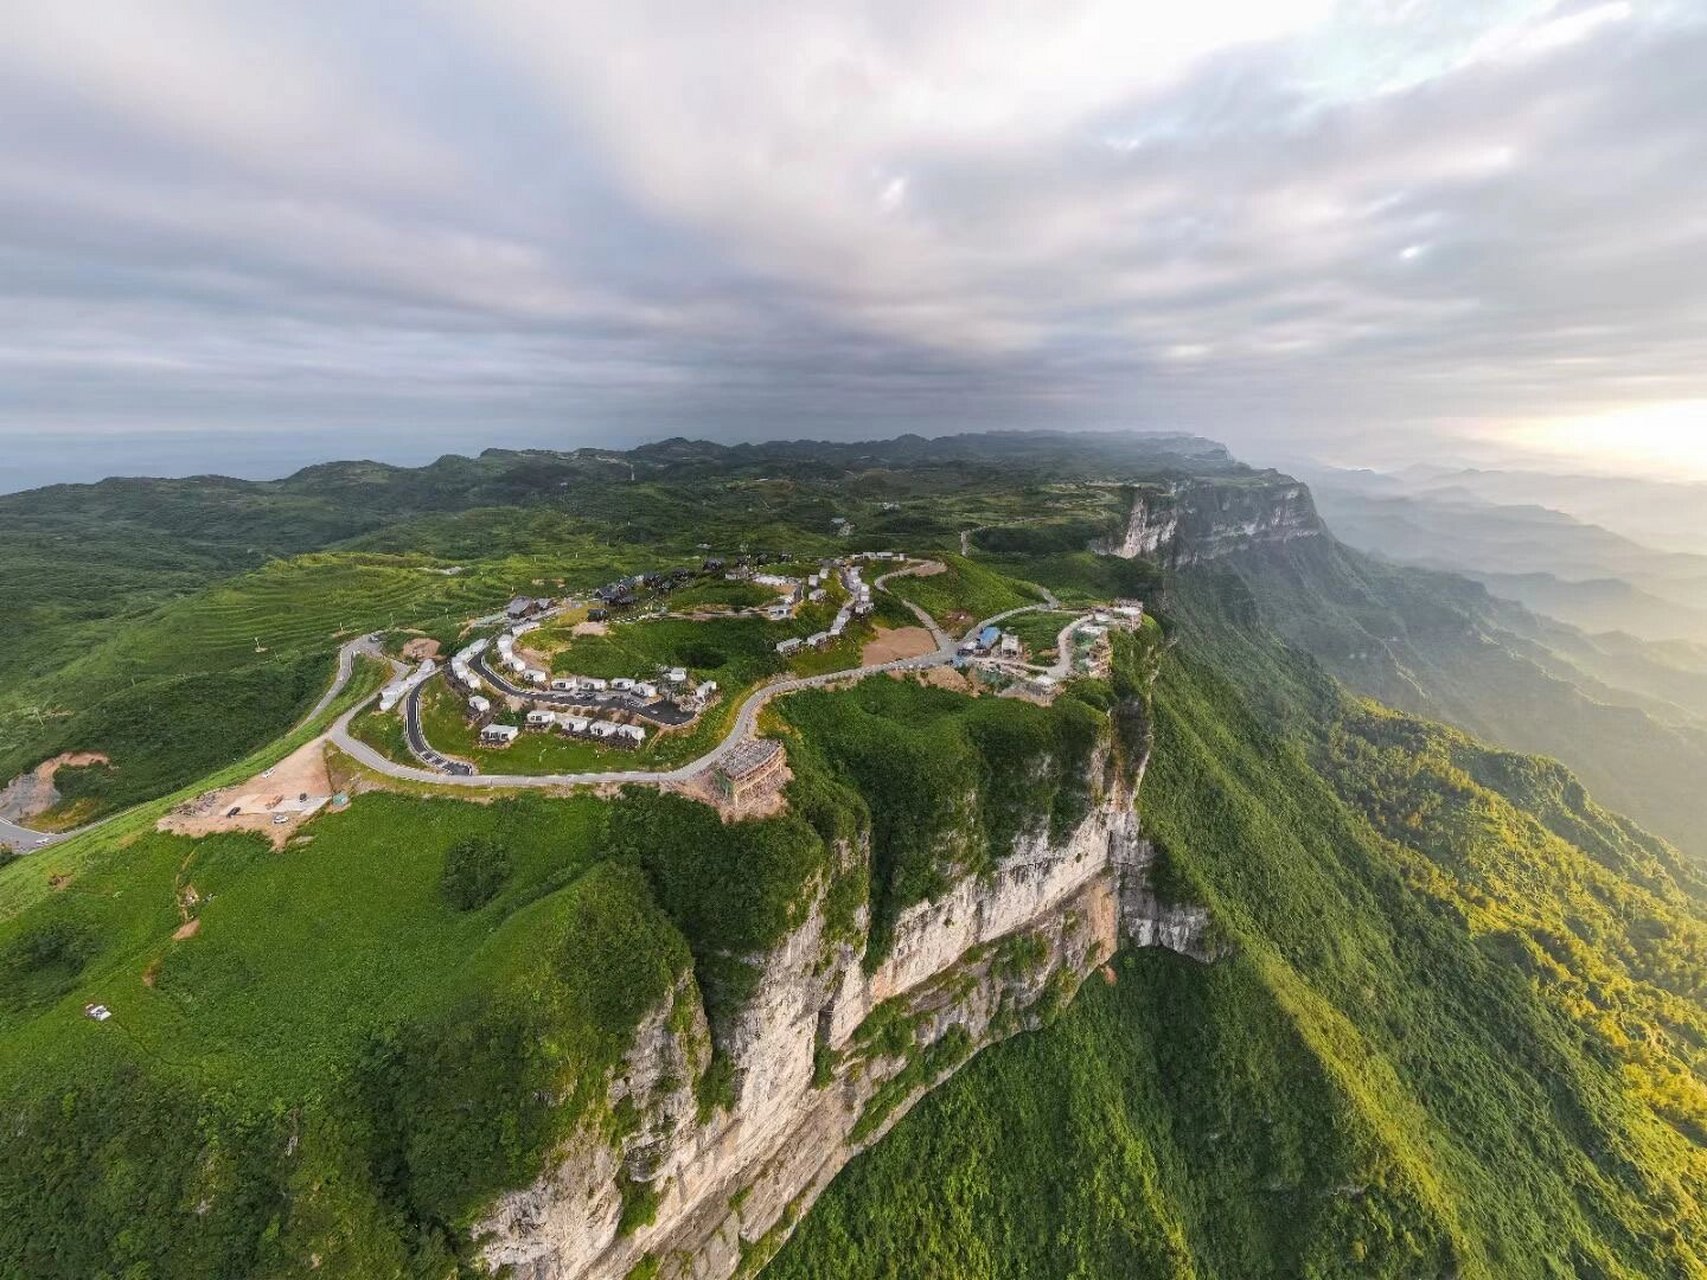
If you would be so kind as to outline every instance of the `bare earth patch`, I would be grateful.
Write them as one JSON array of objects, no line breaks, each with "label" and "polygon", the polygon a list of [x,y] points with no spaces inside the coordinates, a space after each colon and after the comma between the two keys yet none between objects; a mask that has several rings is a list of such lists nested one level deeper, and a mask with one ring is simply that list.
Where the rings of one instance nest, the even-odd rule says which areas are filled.
[{"label": "bare earth patch", "polygon": [[[299,826],[328,803],[333,791],[325,760],[325,738],[318,738],[304,745],[264,774],[220,790],[205,793],[165,814],[157,824],[159,830],[196,837],[228,831],[251,831],[268,836],[275,849],[281,849]],[[274,820],[283,815],[285,822]]]},{"label": "bare earth patch", "polygon": [[928,668],[923,674],[927,683],[933,686],[963,693],[972,693],[976,691],[971,681],[961,672],[946,666]]},{"label": "bare earth patch", "polygon": [[186,940],[197,935],[202,924],[198,916],[187,921],[176,929],[172,935],[174,941]]},{"label": "bare earth patch", "polygon": [[108,755],[98,752],[74,752],[56,756],[19,775],[0,790],[0,818],[13,822],[22,823],[52,808],[61,799],[53,784],[58,770],[65,767],[75,768],[110,763]]},{"label": "bare earth patch", "polygon": [[880,629],[862,648],[861,665],[870,666],[931,653],[936,649],[936,643],[928,630],[918,625],[891,629]]},{"label": "bare earth patch", "polygon": [[401,653],[404,658],[413,661],[420,661],[437,658],[440,652],[440,642],[432,637],[422,636],[410,640],[403,646]]},{"label": "bare earth patch", "polygon": [[572,629],[571,636],[602,636],[608,634],[609,626],[607,622],[587,620],[577,623]]}]

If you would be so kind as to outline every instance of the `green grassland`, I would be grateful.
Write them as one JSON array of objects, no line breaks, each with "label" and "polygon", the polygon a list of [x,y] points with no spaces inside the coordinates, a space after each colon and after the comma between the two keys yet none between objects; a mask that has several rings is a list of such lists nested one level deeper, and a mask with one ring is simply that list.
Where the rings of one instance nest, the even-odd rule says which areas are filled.
[{"label": "green grassland", "polygon": [[1271,692],[1263,718],[1208,664],[1177,652],[1164,663],[1142,805],[1148,834],[1163,850],[1162,893],[1208,905],[1224,958],[1209,966],[1159,953],[1124,954],[1112,988],[1093,982],[1055,1027],[989,1051],[929,1098],[884,1144],[846,1170],[767,1273],[787,1280],[951,1275],[1124,1277],[1249,1276],[1680,1277],[1707,1274],[1707,1168],[1702,1046],[1707,1044],[1707,893],[1675,850],[1593,804],[1560,765],[1486,749],[1450,731],[1344,698],[1310,666],[1225,614],[1216,621],[1247,648],[1238,672]]},{"label": "green grassland", "polygon": [[99,751],[111,757],[111,766],[65,772],[62,788],[80,818],[98,816],[176,788],[275,737],[305,712],[332,677],[334,651],[343,638],[404,621],[429,628],[436,619],[473,614],[503,598],[504,586],[476,573],[447,577],[415,559],[318,554],[272,564],[161,608],[67,659],[55,673],[0,694],[0,777],[9,777],[38,760],[65,751]]},{"label": "green grassland", "polygon": [[732,581],[707,579],[692,583],[671,593],[669,601],[672,610],[685,611],[701,608],[722,608],[732,610],[751,608],[773,604],[780,598],[778,592],[772,588],[745,581]]},{"label": "green grassland", "polygon": [[523,638],[525,646],[549,653],[553,672],[604,678],[623,677],[649,679],[674,666],[686,667],[696,680],[713,679],[726,687],[749,685],[783,669],[775,648],[778,641],[800,633],[812,621],[804,616],[786,623],[757,618],[723,618],[700,621],[673,618],[643,619],[614,623],[605,635],[568,636],[568,628],[544,628]]},{"label": "green grassland", "polygon": [[[1596,1276],[1707,1276],[1707,887],[1675,849],[1595,804],[1567,770],[1350,697],[1264,627],[1351,647],[1401,613],[1415,640],[1459,625],[1365,566],[1329,583],[1294,557],[1276,567],[1183,576],[1167,583],[1168,655],[1156,620],[1117,641],[1110,679],[1073,682],[1051,708],[885,679],[779,699],[763,724],[789,742],[788,812],[726,825],[710,807],[635,788],[617,799],[363,794],[276,854],[258,837],[183,838],[152,829],[167,797],[0,870],[0,1273],[24,1276],[450,1276],[468,1256],[470,1226],[498,1191],[528,1182],[574,1125],[614,1132],[632,1120],[603,1111],[607,1073],[649,1013],[686,1027],[700,1005],[712,1030],[687,1063],[706,1110],[729,1096],[721,1044],[755,979],[751,962],[822,900],[832,935],[881,961],[899,911],[1077,821],[1146,746],[1155,748],[1141,801],[1163,899],[1206,904],[1223,957],[1211,966],[1160,953],[1128,954],[1045,1029],[983,1053],[841,1177],[767,1272],[778,1277]],[[22,767],[52,748],[117,746],[114,769],[67,782],[83,812],[250,776],[313,732],[281,734],[325,686],[339,634],[417,628],[445,638],[516,590],[569,589],[746,545],[804,556],[874,544],[941,553],[950,572],[893,586],[952,627],[1040,598],[1033,582],[1074,601],[1155,591],[1145,566],[1089,558],[1076,540],[1122,502],[1106,478],[1123,445],[1013,440],[725,449],[679,441],[621,454],[488,455],[411,471],[352,463],[269,487],[223,483],[181,498],[126,484],[61,497],[62,513],[0,499],[24,540],[45,635],[80,638],[78,655],[39,666],[40,642],[0,674],[0,762]],[[778,670],[769,623],[734,617],[701,627],[659,618],[570,639],[559,663],[686,665],[730,695],[695,733],[714,741],[740,682]],[[50,545],[94,511],[155,549],[95,548],[113,599],[42,602]],[[1141,454],[1146,474],[1238,470],[1211,454]],[[435,690],[427,716],[439,747],[463,731],[454,699]],[[485,767],[503,770],[549,741],[532,735]],[[383,678],[365,663],[336,715]],[[954,555],[960,530],[978,526],[973,556]],[[106,1024],[81,1016],[90,999],[116,1011]],[[1141,695],[1160,659],[1154,708]]]},{"label": "green grassland", "polygon": [[1038,603],[1043,598],[1035,588],[967,558],[952,554],[936,557],[946,566],[945,571],[929,575],[902,575],[892,578],[886,586],[892,593],[921,607],[951,634],[959,634],[974,622],[1019,606]]},{"label": "green grassland", "polygon": [[[117,480],[0,496],[0,583],[9,605],[0,627],[0,781],[63,750],[107,751],[113,767],[64,775],[68,797],[58,821],[112,812],[237,757],[288,726],[341,638],[368,630],[419,631],[452,645],[466,620],[517,593],[578,592],[625,574],[697,565],[703,556],[771,551],[809,568],[823,555],[897,546],[925,554],[953,551],[962,531],[988,526],[1079,531],[1120,516],[1123,479],[1243,474],[1216,446],[1190,438],[1018,436],[726,447],[676,439],[622,453],[491,452],[410,469],[363,462],[324,464],[279,481]],[[918,596],[945,612],[1017,602],[1011,587],[967,569]],[[1065,549],[1063,565],[1013,562],[1010,573],[1099,584],[1111,570]],[[684,603],[755,600],[750,585],[692,584]],[[836,537],[832,516],[853,520],[854,536]]]},{"label": "green grassland", "polygon": [[[0,1138],[0,1254],[30,1274],[296,1275],[317,1255],[319,1275],[439,1274],[494,1191],[530,1178],[570,1125],[601,1114],[602,1078],[644,1012],[675,1001],[703,1002],[715,1036],[752,989],[747,956],[775,943],[825,891],[836,931],[858,941],[856,908],[869,897],[902,902],[927,870],[901,846],[909,836],[887,818],[877,863],[838,863],[830,854],[873,821],[865,799],[826,771],[825,760],[862,749],[880,721],[891,745],[915,730],[933,748],[955,739],[978,818],[976,858],[996,856],[1033,820],[1022,807],[1041,797],[1043,820],[1074,805],[1072,765],[1038,766],[1096,716],[963,697],[883,680],[853,722],[807,707],[779,722],[798,752],[787,815],[727,825],[709,807],[643,790],[617,800],[514,798],[484,803],[372,793],[315,820],[281,853],[252,836],[181,837],[152,831],[141,810],[49,854],[65,880],[43,881],[34,857],[0,872],[1,1092],[12,1120]],[[723,1090],[710,1043],[695,1051],[712,1107]],[[80,1016],[89,999],[115,1010],[107,1024]],[[172,937],[188,911],[201,921],[194,937]]]}]

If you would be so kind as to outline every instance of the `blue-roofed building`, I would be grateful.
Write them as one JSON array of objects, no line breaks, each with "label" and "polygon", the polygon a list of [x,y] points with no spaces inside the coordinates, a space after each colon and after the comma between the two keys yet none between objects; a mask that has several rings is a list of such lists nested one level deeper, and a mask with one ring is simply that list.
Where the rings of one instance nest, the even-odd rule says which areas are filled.
[{"label": "blue-roofed building", "polygon": [[987,652],[993,649],[999,642],[1001,633],[999,627],[995,625],[989,625],[982,629],[978,638],[978,647],[980,651]]}]

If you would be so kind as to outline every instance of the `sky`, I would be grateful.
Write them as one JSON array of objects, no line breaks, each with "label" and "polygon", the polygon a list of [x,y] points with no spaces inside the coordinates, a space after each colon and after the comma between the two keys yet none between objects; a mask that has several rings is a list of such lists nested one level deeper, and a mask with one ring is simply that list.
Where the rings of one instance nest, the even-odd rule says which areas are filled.
[{"label": "sky", "polygon": [[272,475],[334,456],[414,462],[490,446],[623,445],[661,436],[854,438],[1006,428],[1194,429],[1257,461],[1309,455],[1347,464],[1524,459],[1707,479],[1707,5],[1694,0],[1043,0],[821,3],[816,0],[340,0],[335,6],[263,0],[0,0],[0,490],[119,473]]}]

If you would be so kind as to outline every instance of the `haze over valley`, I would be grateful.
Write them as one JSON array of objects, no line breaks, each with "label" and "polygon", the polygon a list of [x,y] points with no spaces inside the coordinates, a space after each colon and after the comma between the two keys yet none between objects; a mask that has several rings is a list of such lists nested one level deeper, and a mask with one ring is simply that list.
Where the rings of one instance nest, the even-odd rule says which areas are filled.
[{"label": "haze over valley", "polygon": [[1677,0],[1386,0],[671,3],[70,1],[9,11],[0,48],[0,1231],[2,1280],[1707,1280],[1707,9]]}]

